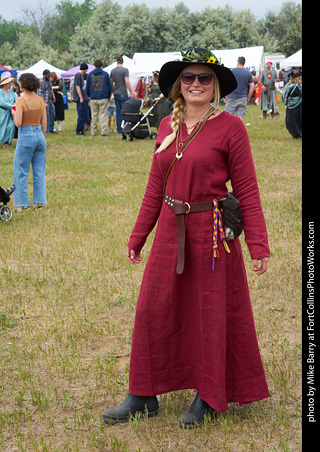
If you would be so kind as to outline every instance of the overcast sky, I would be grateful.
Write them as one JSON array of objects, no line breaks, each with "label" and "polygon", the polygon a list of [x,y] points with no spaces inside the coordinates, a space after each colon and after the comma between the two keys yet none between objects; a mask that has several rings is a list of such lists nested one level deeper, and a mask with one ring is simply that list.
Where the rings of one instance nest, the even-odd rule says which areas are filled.
[{"label": "overcast sky", "polygon": [[[254,0],[184,0],[183,3],[188,7],[190,11],[196,11],[201,12],[205,7],[210,6],[211,8],[222,7],[222,8],[228,4],[231,7],[236,11],[249,8],[258,20],[264,17],[267,11],[274,11],[276,14],[280,9],[285,0],[268,0],[267,2]],[[54,11],[54,5],[61,3],[61,0],[14,0],[13,2],[1,0],[0,14],[6,21],[17,20],[21,19],[21,9],[26,6],[35,9],[41,3],[47,2],[49,9]],[[182,1],[176,0],[116,0],[123,7],[129,4],[136,3],[140,4],[145,3],[149,8],[162,6],[164,7],[168,6],[171,7]],[[297,4],[301,4],[302,0],[290,0]],[[82,3],[82,0],[74,0],[74,3],[78,2]],[[96,0],[96,3],[100,3],[101,0]]]}]

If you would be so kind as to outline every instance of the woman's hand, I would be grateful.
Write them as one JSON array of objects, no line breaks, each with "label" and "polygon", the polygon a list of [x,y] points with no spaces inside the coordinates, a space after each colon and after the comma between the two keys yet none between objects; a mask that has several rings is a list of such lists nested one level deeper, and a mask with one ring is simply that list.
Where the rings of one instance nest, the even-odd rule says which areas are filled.
[{"label": "woman's hand", "polygon": [[[252,271],[257,272],[258,276],[262,275],[263,273],[267,271],[268,261],[269,261],[269,257],[264,257],[266,258],[257,259],[252,259],[253,265]],[[261,261],[261,265],[259,267],[259,261]]]},{"label": "woman's hand", "polygon": [[129,262],[133,265],[134,264],[139,264],[142,260],[142,258],[140,254],[133,250],[128,247],[126,249],[126,257]]}]

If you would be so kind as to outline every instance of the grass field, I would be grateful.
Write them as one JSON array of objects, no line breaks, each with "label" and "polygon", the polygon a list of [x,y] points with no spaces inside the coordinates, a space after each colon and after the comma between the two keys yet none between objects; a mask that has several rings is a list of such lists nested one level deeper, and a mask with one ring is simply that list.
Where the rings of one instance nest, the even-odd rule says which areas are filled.
[{"label": "grass field", "polygon": [[[102,410],[119,403],[127,396],[130,347],[136,303],[140,283],[152,240],[153,232],[144,249],[142,265],[132,267],[125,259],[125,247],[136,217],[145,188],[153,152],[154,140],[148,139],[123,142],[119,135],[112,133],[109,137],[75,136],[76,113],[75,105],[71,104],[59,134],[47,136],[48,145],[46,174],[48,201],[47,209],[15,214],[8,223],[0,222],[0,417],[0,452],[192,452],[227,451],[289,452],[301,450],[301,163],[301,141],[293,140],[285,128],[283,104],[278,105],[280,118],[262,120],[259,107],[249,106],[245,121],[251,142],[269,235],[271,257],[268,272],[260,277],[252,273],[248,250],[243,245],[259,344],[272,398],[243,406],[231,403],[226,413],[219,413],[215,421],[207,421],[202,429],[184,430],[178,426],[179,415],[194,398],[194,390],[166,394],[159,397],[161,409],[159,416],[151,420],[137,419],[125,425],[106,426],[101,419]],[[13,150],[0,151],[1,186],[9,186],[12,182]],[[30,195],[32,191],[32,174],[30,180]]]}]

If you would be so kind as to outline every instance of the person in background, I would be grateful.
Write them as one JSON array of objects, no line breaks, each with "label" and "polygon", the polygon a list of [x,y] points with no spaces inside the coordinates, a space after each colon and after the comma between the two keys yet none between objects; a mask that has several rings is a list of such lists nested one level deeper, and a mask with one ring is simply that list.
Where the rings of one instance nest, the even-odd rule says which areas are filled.
[{"label": "person in background", "polygon": [[114,97],[112,94],[110,100],[109,98],[108,107],[108,114],[107,112],[108,118],[108,130],[110,133],[113,129],[114,132],[117,132],[116,117],[116,111]]},{"label": "person in background", "polygon": [[84,75],[88,69],[88,65],[85,63],[81,63],[79,70],[76,74],[74,79],[73,90],[73,99],[76,103],[77,107],[77,112],[78,116],[76,128],[76,135],[80,136],[84,136],[84,130],[88,115],[88,98],[84,79]]},{"label": "person in background", "polygon": [[[90,101],[88,98],[88,105],[86,117],[84,128],[84,132],[88,131],[90,130],[91,122],[91,114]],[[85,88],[86,90],[87,83],[87,79],[88,75],[86,72],[82,74],[84,79]]]},{"label": "person in background", "polygon": [[74,98],[73,100],[73,93],[74,81],[74,77],[70,77],[69,94],[70,92],[70,102],[73,102]]},{"label": "person in background", "polygon": [[98,58],[94,63],[95,69],[89,73],[87,77],[86,88],[91,110],[91,133],[94,137],[97,133],[98,119],[100,115],[101,131],[101,136],[108,136],[107,114],[108,110],[108,102],[112,93],[112,88],[109,74],[102,69],[102,61]]},{"label": "person in background", "polygon": [[54,129],[55,111],[54,103],[55,101],[55,96],[53,91],[52,84],[50,76],[51,76],[50,70],[46,69],[43,72],[43,76],[40,81],[40,86],[37,92],[42,99],[44,103],[46,108],[47,124],[47,129],[46,133],[55,133]]},{"label": "person in background", "polygon": [[1,74],[0,85],[0,145],[2,149],[5,149],[7,144],[9,147],[13,147],[13,141],[15,129],[14,122],[12,116],[12,110],[15,103],[17,97],[16,93],[11,90],[11,84],[14,79],[9,72],[5,72]]},{"label": "person in background", "polygon": [[247,109],[247,105],[250,101],[255,88],[254,81],[251,73],[244,67],[245,63],[245,57],[240,56],[237,61],[237,68],[231,69],[237,81],[237,88],[226,97],[225,111],[235,115],[243,119],[246,114]]},{"label": "person in background", "polygon": [[220,63],[210,50],[197,48],[182,52],[183,61],[169,61],[162,66],[159,76],[159,85],[165,97],[174,101],[173,115],[163,119],[158,131],[150,174],[137,219],[127,245],[126,258],[130,264],[139,264],[142,259],[141,251],[156,223],[157,228],[139,292],[132,338],[129,377],[129,395],[118,406],[105,409],[102,416],[106,423],[128,422],[131,416],[140,413],[149,417],[159,414],[158,394],[193,388],[197,393],[190,407],[180,415],[180,427],[193,428],[204,422],[206,416],[214,417],[217,411],[225,412],[231,402],[243,404],[270,397],[258,345],[241,244],[238,237],[226,243],[220,203],[228,194],[228,181],[232,186],[234,195],[240,203],[243,229],[252,260],[252,269],[259,277],[266,272],[269,258],[268,238],[248,135],[243,120],[217,108],[220,100],[236,88],[237,82],[231,71]]},{"label": "person in background", "polygon": [[121,110],[123,103],[129,99],[128,92],[129,89],[130,97],[133,97],[133,93],[129,77],[129,70],[123,66],[123,60],[122,56],[117,58],[117,66],[111,70],[110,76],[111,80],[112,88],[114,95],[115,102],[116,108],[116,112],[117,132],[121,134],[122,133],[121,124]]},{"label": "person in background", "polygon": [[58,78],[57,74],[55,72],[51,72],[51,77],[52,87],[55,94],[55,100],[54,104],[55,110],[55,118],[57,122],[57,125],[58,131],[61,131],[61,122],[64,121],[65,117],[64,111],[63,92],[62,93],[63,87],[63,80]]},{"label": "person in background", "polygon": [[285,122],[287,130],[291,134],[294,139],[302,138],[302,79],[301,81],[302,72],[300,69],[292,68],[289,81],[285,87],[282,96],[282,100],[286,107]]},{"label": "person in background", "polygon": [[259,82],[262,88],[260,102],[260,108],[263,112],[263,119],[266,119],[268,111],[271,110],[271,115],[274,119],[277,113],[277,102],[275,82],[277,81],[277,75],[276,71],[272,66],[272,62],[268,61],[266,64],[266,68],[262,71],[259,80]]},{"label": "person in background", "polygon": [[146,82],[146,92],[150,97],[150,99],[156,102],[155,108],[153,110],[153,114],[154,116],[152,122],[152,126],[158,129],[163,118],[171,114],[172,110],[169,101],[165,98],[161,92],[159,85],[159,72],[154,70],[152,78],[152,82],[150,86]]},{"label": "person in background", "polygon": [[15,212],[21,212],[30,208],[28,192],[28,177],[31,164],[33,179],[33,202],[37,208],[41,208],[47,202],[46,197],[45,166],[46,168],[46,142],[45,137],[47,126],[45,102],[35,94],[40,85],[39,79],[34,75],[30,73],[26,73],[21,75],[18,81],[20,90],[23,95],[16,100],[16,111],[14,114],[14,122],[18,129],[18,139],[15,151],[13,168],[14,200],[16,208]]}]

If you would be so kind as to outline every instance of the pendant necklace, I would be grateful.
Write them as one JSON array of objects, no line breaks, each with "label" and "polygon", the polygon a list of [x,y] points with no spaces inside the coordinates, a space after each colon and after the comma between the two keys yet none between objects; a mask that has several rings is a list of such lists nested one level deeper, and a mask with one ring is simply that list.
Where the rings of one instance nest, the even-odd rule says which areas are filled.
[{"label": "pendant necklace", "polygon": [[[195,127],[195,126],[200,126],[197,131],[194,135],[190,140],[188,144],[195,138],[211,115],[214,114],[217,109],[213,106],[210,106],[210,107],[200,119],[199,121],[192,126],[186,127],[186,129],[191,129]],[[184,139],[182,139],[182,132],[181,125],[180,123],[176,138],[176,157],[179,161],[182,157],[183,153],[178,149],[180,148],[184,145],[184,141],[188,140],[189,136],[188,136]],[[180,135],[180,141],[179,138],[179,133]],[[203,121],[201,125],[201,123],[202,119]],[[187,147],[185,146],[184,150]]]}]

